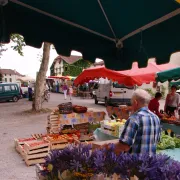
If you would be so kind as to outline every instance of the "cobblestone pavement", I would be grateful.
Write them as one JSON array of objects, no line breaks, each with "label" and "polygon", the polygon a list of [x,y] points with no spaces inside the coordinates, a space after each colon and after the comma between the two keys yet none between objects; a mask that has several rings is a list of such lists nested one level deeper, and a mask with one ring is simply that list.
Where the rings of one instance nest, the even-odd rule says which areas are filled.
[{"label": "cobblestone pavement", "polygon": [[[36,180],[35,171],[35,167],[33,166],[27,167],[22,159],[15,150],[14,145],[14,138],[20,138],[29,137],[33,133],[46,133],[46,121],[48,113],[46,114],[24,114],[23,111],[31,109],[32,102],[30,102],[26,99],[22,99],[16,103],[10,102],[0,103],[0,163],[1,161],[0,168],[0,179],[5,180]],[[95,105],[93,99],[80,99],[78,96],[72,99],[73,104],[84,105],[90,108],[96,108],[94,109],[105,111],[104,105],[102,104]],[[49,103],[44,103],[43,108],[55,108],[59,104],[64,102],[68,102],[68,100],[64,100],[64,98],[62,94],[51,93],[51,97]],[[161,101],[161,106],[165,102]]]},{"label": "cobblestone pavement", "polygon": [[[14,144],[14,138],[20,138],[29,137],[33,133],[46,133],[46,124],[47,114],[24,114],[23,111],[31,109],[32,102],[30,102],[26,99],[21,99],[17,103],[11,102],[0,103],[0,163],[0,179],[5,180],[36,180],[35,171],[35,167],[33,166],[27,167],[22,159],[19,154],[15,151]],[[64,100],[64,98],[62,94],[51,93],[51,97],[49,102],[43,104],[43,108],[55,108],[59,104],[64,102],[68,102],[68,100]],[[95,105],[93,99],[80,99],[78,96],[72,99],[73,104],[84,105],[91,108],[95,108],[101,110],[106,110],[103,104],[99,105]]]}]

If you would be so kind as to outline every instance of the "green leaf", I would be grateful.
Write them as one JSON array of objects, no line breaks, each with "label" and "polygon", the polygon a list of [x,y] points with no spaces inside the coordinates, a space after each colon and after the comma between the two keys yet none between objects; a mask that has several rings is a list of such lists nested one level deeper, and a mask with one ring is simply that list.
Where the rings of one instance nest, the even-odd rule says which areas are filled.
[{"label": "green leaf", "polygon": [[23,47],[27,46],[26,45],[24,39],[24,37],[18,34],[12,34],[11,37],[11,41],[16,44],[10,47],[14,49],[13,50],[17,51],[21,56],[25,55],[23,53]]}]

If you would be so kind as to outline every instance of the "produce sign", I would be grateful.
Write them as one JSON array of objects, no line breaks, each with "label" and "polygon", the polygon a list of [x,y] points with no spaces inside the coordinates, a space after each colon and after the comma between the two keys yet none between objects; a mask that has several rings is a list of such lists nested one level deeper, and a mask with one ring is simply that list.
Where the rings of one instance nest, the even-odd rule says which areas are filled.
[{"label": "produce sign", "polygon": [[157,150],[162,150],[169,149],[180,148],[180,139],[176,137],[172,137],[168,135],[165,135],[164,131],[161,136],[161,138],[160,142],[157,146]]}]

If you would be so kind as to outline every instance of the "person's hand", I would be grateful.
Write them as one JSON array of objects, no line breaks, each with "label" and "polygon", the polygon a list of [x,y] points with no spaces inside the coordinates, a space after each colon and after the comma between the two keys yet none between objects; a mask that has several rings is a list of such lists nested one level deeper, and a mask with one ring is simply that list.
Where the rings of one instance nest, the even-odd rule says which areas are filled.
[{"label": "person's hand", "polygon": [[[115,143],[117,144],[113,144],[115,145],[114,152],[117,156],[118,155],[122,152],[123,152],[122,147],[120,143]],[[105,148],[107,150],[111,149],[110,148],[110,144],[103,144],[105,145],[101,146],[101,148]]]},{"label": "person's hand", "polygon": [[115,146],[114,152],[117,156],[118,155],[123,152],[124,152],[123,148],[121,143],[116,143]]}]

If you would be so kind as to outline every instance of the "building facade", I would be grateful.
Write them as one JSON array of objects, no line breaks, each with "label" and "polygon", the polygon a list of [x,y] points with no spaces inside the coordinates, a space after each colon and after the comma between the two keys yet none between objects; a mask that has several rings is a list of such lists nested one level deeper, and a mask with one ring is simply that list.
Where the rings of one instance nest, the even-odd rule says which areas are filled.
[{"label": "building facade", "polygon": [[83,60],[81,56],[72,56],[68,57],[60,55],[56,58],[55,59],[50,68],[50,75],[53,76],[77,76],[85,69],[91,66],[91,63],[89,61]]},{"label": "building facade", "polygon": [[8,69],[0,69],[1,79],[0,80],[1,82],[5,82],[10,83],[8,82],[17,83],[20,81],[18,80],[21,76],[22,77],[24,76],[18,72],[14,70]]}]

